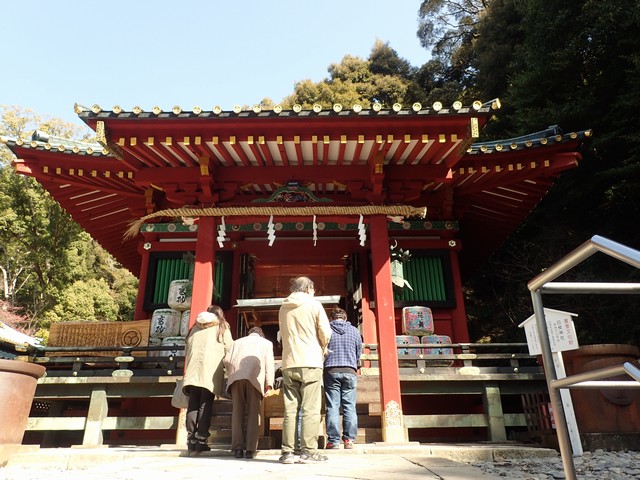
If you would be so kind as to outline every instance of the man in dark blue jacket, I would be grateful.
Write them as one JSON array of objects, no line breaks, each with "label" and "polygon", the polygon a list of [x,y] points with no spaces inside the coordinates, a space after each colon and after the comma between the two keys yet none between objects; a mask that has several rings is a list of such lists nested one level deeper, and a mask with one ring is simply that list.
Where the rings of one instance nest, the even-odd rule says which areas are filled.
[{"label": "man in dark blue jacket", "polygon": [[[344,449],[352,449],[357,436],[358,424],[356,409],[357,379],[357,372],[362,351],[362,339],[358,330],[348,321],[346,312],[341,308],[335,307],[329,316],[332,333],[324,363],[324,385],[326,412],[327,449],[339,448],[340,440],[344,442]],[[343,415],[342,430],[341,436],[340,411],[341,406]]]}]

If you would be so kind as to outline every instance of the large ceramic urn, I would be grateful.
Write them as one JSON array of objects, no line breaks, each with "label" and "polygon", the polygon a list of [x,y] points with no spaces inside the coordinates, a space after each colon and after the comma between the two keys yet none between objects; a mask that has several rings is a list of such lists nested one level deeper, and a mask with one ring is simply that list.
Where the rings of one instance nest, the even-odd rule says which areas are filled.
[{"label": "large ceramic urn", "polygon": [[0,425],[0,445],[13,444],[21,444],[23,439],[29,416],[38,380],[45,374],[46,370],[43,366],[36,364],[21,361],[0,359]]}]

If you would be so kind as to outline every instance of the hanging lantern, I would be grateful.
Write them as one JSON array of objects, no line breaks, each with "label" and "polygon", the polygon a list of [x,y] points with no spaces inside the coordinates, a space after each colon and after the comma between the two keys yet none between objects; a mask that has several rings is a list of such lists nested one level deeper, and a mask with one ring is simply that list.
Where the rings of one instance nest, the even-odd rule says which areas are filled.
[{"label": "hanging lantern", "polygon": [[391,278],[394,290],[398,293],[401,293],[404,288],[407,287],[411,290],[413,289],[409,283],[404,277],[404,273],[403,264],[408,261],[411,255],[408,250],[398,249],[397,240],[390,248],[390,258]]}]

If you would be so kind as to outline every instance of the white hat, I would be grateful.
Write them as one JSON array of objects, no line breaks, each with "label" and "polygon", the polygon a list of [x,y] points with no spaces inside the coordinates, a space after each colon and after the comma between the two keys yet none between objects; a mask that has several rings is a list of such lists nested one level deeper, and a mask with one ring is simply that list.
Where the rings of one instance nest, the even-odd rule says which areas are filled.
[{"label": "white hat", "polygon": [[197,319],[196,317],[196,322],[202,324],[207,324],[213,322],[217,320],[217,316],[213,313],[205,311],[198,314]]}]

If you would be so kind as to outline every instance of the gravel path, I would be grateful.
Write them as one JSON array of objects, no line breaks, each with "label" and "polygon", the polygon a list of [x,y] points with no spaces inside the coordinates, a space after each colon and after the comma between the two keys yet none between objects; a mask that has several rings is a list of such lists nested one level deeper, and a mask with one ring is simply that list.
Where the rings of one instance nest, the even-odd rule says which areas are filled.
[{"label": "gravel path", "polygon": [[[584,452],[583,456],[574,458],[575,469],[578,479],[601,480],[640,480],[640,451],[627,451],[607,452],[599,449],[593,452]],[[548,480],[565,478],[563,466],[560,456],[556,458],[536,459],[520,459],[516,461],[507,460],[490,463],[472,463],[471,465],[479,468],[485,473],[510,479],[527,480]]]}]

